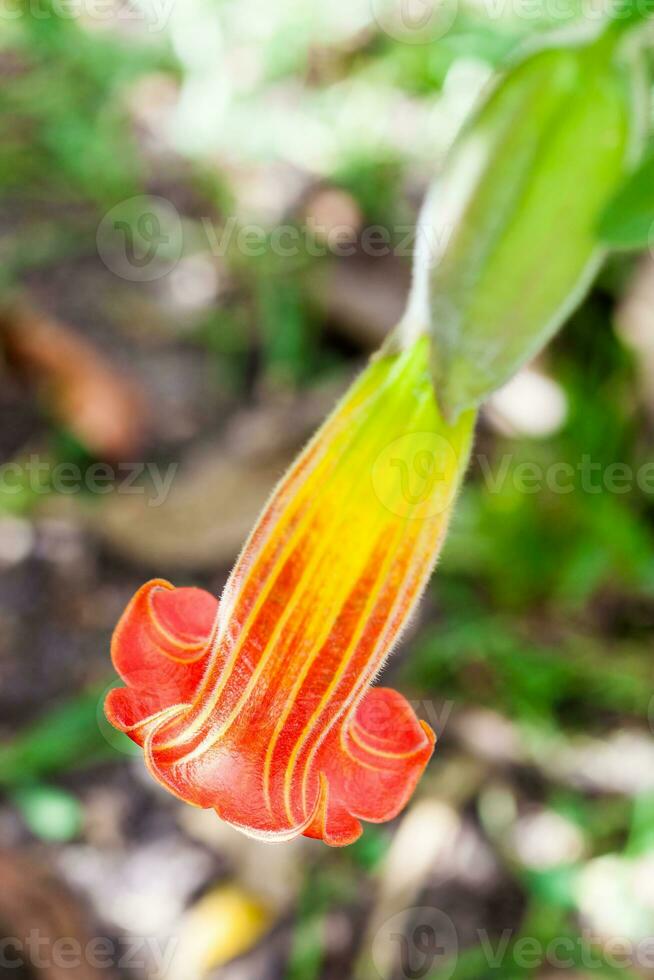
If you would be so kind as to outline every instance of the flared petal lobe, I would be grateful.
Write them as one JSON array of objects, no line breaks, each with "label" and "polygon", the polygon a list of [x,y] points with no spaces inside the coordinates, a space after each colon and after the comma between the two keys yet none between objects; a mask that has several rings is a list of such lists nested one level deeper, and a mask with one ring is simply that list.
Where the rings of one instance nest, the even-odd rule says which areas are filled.
[{"label": "flared petal lobe", "polygon": [[391,819],[407,802],[433,750],[434,736],[399,693],[370,686],[398,638],[433,568],[469,452],[474,420],[471,412],[449,426],[438,412],[429,373],[427,340],[423,338],[410,350],[374,360],[279,484],[251,535],[227,583],[220,605],[205,593],[154,581],[138,592],[115,631],[113,663],[128,686],[111,693],[106,711],[111,721],[141,744],[153,775],[179,797],[201,807],[213,807],[220,816],[246,832],[268,840],[286,840],[303,833],[340,846],[360,835],[361,822]]},{"label": "flared petal lobe", "polygon": [[142,745],[144,721],[172,706],[191,702],[204,672],[208,660],[209,644],[218,609],[218,601],[207,592],[193,588],[175,588],[165,580],[153,580],[142,587],[129,603],[114,632],[112,643],[112,659],[115,669],[128,686],[110,691],[104,706],[110,722]]}]

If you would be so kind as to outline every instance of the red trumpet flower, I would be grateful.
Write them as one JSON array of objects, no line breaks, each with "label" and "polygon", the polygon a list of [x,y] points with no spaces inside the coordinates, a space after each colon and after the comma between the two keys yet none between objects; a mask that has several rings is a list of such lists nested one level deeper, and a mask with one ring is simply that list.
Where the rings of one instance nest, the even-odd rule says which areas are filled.
[{"label": "red trumpet flower", "polygon": [[451,427],[439,415],[429,374],[427,341],[423,338],[407,351],[375,359],[282,480],[265,509],[229,579],[220,603],[206,592],[157,580],[143,586],[128,606],[113,634],[113,663],[128,687],[111,690],[105,708],[109,721],[143,747],[146,761],[154,777],[180,798],[197,806],[214,808],[220,817],[247,833],[269,840],[286,840],[302,833],[336,846],[350,843],[361,834],[361,819],[380,823],[395,816],[408,800],[432,752],[435,736],[399,692],[371,686],[414,606],[433,567],[468,454],[474,419],[470,412]]}]

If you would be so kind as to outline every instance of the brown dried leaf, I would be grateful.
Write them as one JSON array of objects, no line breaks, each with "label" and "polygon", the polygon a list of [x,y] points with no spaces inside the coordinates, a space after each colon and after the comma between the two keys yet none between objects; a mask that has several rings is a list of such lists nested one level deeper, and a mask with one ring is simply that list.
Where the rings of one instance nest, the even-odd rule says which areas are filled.
[{"label": "brown dried leaf", "polygon": [[11,961],[20,959],[30,976],[44,980],[110,980],[115,976],[114,971],[95,967],[83,953],[93,938],[89,928],[88,916],[79,902],[47,868],[9,851],[0,851],[0,920],[2,935],[16,940],[15,949],[5,949],[5,954]]},{"label": "brown dried leaf", "polygon": [[107,459],[130,457],[140,446],[144,437],[145,407],[144,397],[133,382],[123,377],[118,367],[114,365],[89,342],[67,326],[22,303],[0,312],[0,337],[4,345],[8,362],[30,382],[36,385],[53,415],[65,426],[96,456]]}]

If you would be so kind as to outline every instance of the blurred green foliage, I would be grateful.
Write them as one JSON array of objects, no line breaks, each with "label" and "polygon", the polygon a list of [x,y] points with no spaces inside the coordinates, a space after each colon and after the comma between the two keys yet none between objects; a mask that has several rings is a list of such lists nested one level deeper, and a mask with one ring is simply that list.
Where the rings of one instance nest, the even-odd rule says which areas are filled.
[{"label": "blurred green foliage", "polygon": [[160,51],[141,45],[125,45],[114,39],[81,30],[75,20],[57,15],[58,6],[45,0],[39,7],[39,16],[30,16],[31,5],[25,1],[23,15],[10,21],[10,29],[0,41],[0,51],[11,52],[12,64],[0,91],[0,117],[2,121],[2,150],[0,154],[0,186],[14,198],[44,203],[68,202],[71,206],[88,200],[106,206],[139,190],[144,176],[127,120],[123,98],[128,84],[144,73],[167,65]]},{"label": "blurred green foliage", "polygon": [[[457,90],[457,69],[476,69],[480,78],[502,65],[523,38],[548,25],[547,16],[491,24],[464,10],[447,36],[432,44],[401,44],[378,30],[346,33],[325,8],[316,22],[289,1],[255,11],[268,31],[258,43],[260,60],[234,93],[210,86],[232,73],[226,54],[244,40],[231,3],[189,5],[166,32],[90,30],[70,18],[25,15],[5,24],[0,41],[0,205],[6,210],[0,239],[1,285],[8,293],[72,256],[94,257],[97,222],[118,200],[172,186],[192,244],[201,238],[200,215],[222,216],[239,201],[232,174],[274,159],[310,169],[313,179],[348,191],[367,222],[391,225],[415,218],[417,203],[406,190],[410,176],[423,188],[454,128],[442,106],[448,87],[468,105],[470,92]],[[531,751],[533,771],[551,743],[626,725],[650,735],[651,633],[654,620],[654,507],[652,495],[634,485],[625,494],[583,487],[583,460],[590,460],[594,480],[617,461],[634,472],[651,461],[651,421],[637,392],[637,363],[613,329],[613,308],[624,292],[632,259],[623,275],[614,267],[550,349],[547,367],[566,395],[568,414],[560,429],[543,438],[501,436],[485,426],[431,592],[437,611],[408,645],[401,682],[415,697],[452,699],[457,709],[481,705],[510,719]],[[286,257],[227,255],[231,279],[225,300],[192,320],[184,339],[216,364],[216,377],[240,398],[256,379],[289,387],[310,382],[350,356],[349,346],[327,338],[309,288],[313,267],[323,261],[306,255]],[[574,883],[585,862],[607,853],[625,860],[654,850],[654,797],[589,793],[544,782],[544,803],[583,828],[588,849],[575,865],[537,873],[506,863],[525,897],[526,914],[513,940],[577,934]],[[34,833],[65,841],[77,833],[78,815],[68,799],[42,783],[81,765],[124,756],[125,744],[110,743],[98,722],[99,690],[72,697],[0,747],[0,782],[14,797]],[[362,879],[374,888],[391,836],[388,828],[370,828],[348,852],[308,862],[287,973],[289,980],[318,978],[324,963],[329,910],[356,902]],[[145,153],[128,107],[139,83],[156,78],[175,88],[205,80],[215,118],[205,115],[194,132],[200,148],[193,152],[184,141]],[[604,218],[603,233],[611,245],[642,246],[653,217],[651,160],[631,181]],[[524,463],[545,471],[563,461],[575,469],[572,492],[524,491]],[[201,40],[191,29],[217,13],[223,17],[226,66],[200,64]],[[490,970],[483,950],[477,945],[460,955],[454,978],[516,977],[536,974],[511,965]],[[396,124],[408,103],[421,121],[423,138],[407,144]],[[28,488],[0,499],[0,510],[28,513],[38,501]],[[53,459],[78,458],[79,450],[59,431],[51,440]],[[284,112],[273,111],[266,96],[282,93],[289,87]],[[487,838],[493,838],[480,803],[475,812]],[[193,120],[183,116],[177,127],[187,139]],[[184,48],[184,29],[194,42]]]},{"label": "blurred green foliage", "polygon": [[603,240],[608,246],[619,249],[642,248],[652,244],[654,220],[654,155],[649,155],[636,169],[602,216],[599,231]]}]

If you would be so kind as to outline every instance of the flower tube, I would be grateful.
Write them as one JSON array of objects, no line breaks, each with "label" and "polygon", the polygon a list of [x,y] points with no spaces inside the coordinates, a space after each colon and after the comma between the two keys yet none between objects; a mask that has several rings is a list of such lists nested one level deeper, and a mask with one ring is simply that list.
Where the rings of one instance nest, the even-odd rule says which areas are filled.
[{"label": "flower tube", "polygon": [[405,806],[432,753],[436,736],[398,692],[372,685],[415,607],[435,563],[470,450],[475,413],[466,411],[453,426],[444,421],[437,406],[429,365],[429,341],[424,335],[402,351],[377,355],[279,483],[253,531],[225,587],[220,603],[206,592],[157,580],[144,585],[128,606],[114,632],[112,662],[127,686],[110,691],[104,708],[111,723],[141,745],[152,776],[183,800],[207,808],[246,833],[268,840],[288,840],[302,833],[338,846],[352,842],[362,833],[361,821],[385,822]]}]

